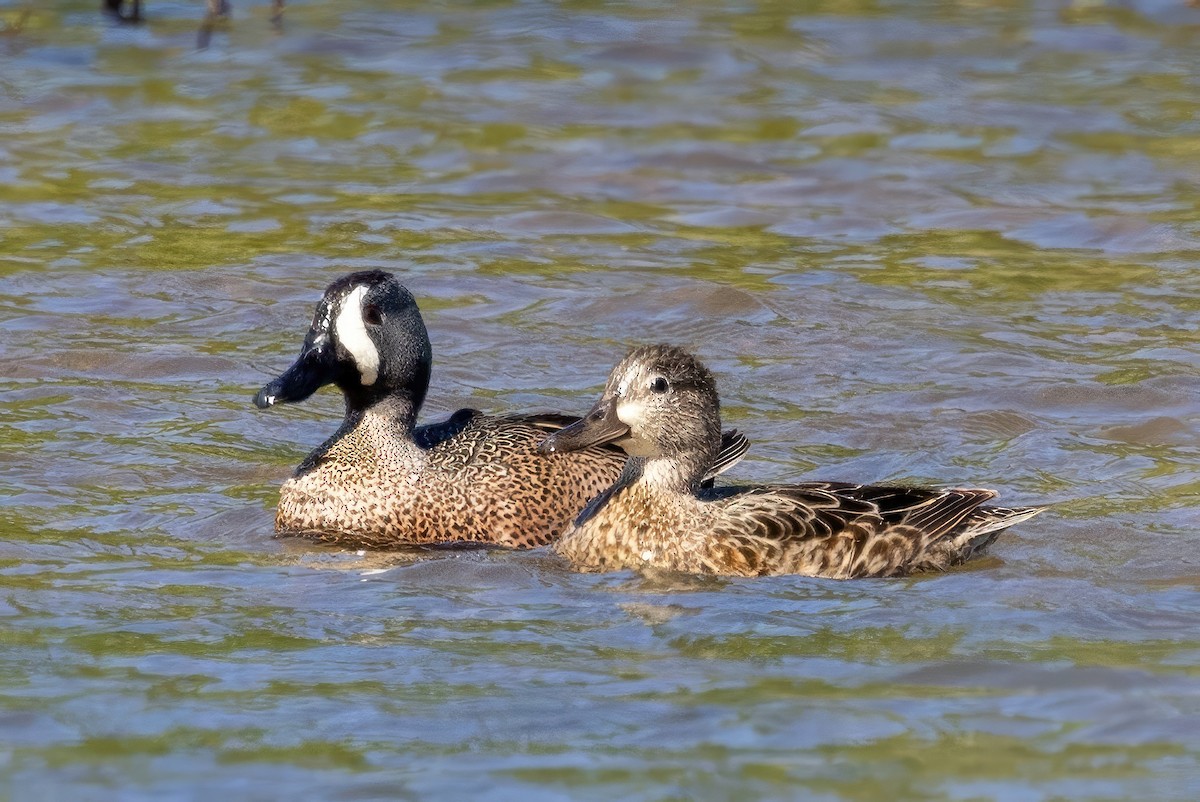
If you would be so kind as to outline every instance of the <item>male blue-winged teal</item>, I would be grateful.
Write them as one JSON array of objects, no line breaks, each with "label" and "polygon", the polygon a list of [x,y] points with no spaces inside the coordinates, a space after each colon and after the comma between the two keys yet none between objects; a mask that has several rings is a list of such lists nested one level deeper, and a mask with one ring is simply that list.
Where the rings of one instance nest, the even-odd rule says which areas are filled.
[{"label": "male blue-winged teal", "polygon": [[[345,394],[346,414],[340,429],[302,462],[281,490],[275,525],[279,532],[363,548],[383,548],[442,542],[482,542],[514,547],[540,546],[556,538],[588,501],[618,479],[625,458],[618,448],[598,446],[546,459],[535,451],[543,437],[578,419],[555,414],[491,417],[470,409],[460,410],[444,421],[417,427],[416,418],[427,393],[433,352],[415,298],[388,272],[370,271],[350,274],[331,283],[318,305],[298,359],[285,372],[260,390],[254,400],[259,408],[306,399],[325,384],[333,383]],[[739,460],[749,446],[743,437],[731,431],[714,470],[721,470]]]},{"label": "male blue-winged teal", "polygon": [[694,356],[674,346],[651,346],[634,349],[612,370],[601,399],[584,419],[547,437],[540,450],[551,455],[615,442],[631,457],[617,482],[587,507],[553,548],[581,571],[652,568],[695,573],[747,576],[797,574],[831,578],[882,577],[951,566],[966,561],[986,548],[1003,529],[1036,515],[1042,509],[981,506],[997,493],[981,489],[934,489],[813,482],[792,485],[704,488],[700,484],[720,445],[719,401],[713,376]]}]

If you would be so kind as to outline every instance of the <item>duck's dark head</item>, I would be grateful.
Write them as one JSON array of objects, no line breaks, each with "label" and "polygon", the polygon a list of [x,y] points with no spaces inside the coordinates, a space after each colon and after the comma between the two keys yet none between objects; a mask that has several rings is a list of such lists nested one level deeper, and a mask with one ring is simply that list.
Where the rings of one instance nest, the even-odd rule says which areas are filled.
[{"label": "duck's dark head", "polygon": [[688,352],[673,346],[658,345],[639,347],[630,352],[611,372],[601,398],[583,419],[546,439],[540,446],[542,453],[572,451],[604,443],[615,443],[631,456],[653,460],[664,458],[685,461],[690,469],[702,472],[710,467],[721,446],[719,402],[714,378],[707,368]]},{"label": "duck's dark head", "polygon": [[345,276],[331,283],[318,304],[298,359],[284,373],[261,389],[253,400],[258,407],[302,401],[326,384],[336,384],[345,396],[348,412],[360,411],[387,397],[400,397],[408,401],[415,416],[427,393],[432,357],[427,331],[413,296],[391,274],[381,271],[364,271]]}]

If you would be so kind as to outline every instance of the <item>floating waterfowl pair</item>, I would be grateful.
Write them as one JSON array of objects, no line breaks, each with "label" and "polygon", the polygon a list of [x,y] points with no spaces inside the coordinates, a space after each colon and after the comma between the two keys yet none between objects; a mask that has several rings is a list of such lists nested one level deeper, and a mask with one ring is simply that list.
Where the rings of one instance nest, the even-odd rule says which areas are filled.
[{"label": "floating waterfowl pair", "polygon": [[325,384],[334,383],[345,395],[346,417],[336,433],[308,456],[282,488],[276,519],[277,531],[356,547],[392,548],[431,543],[480,542],[520,548],[550,544],[578,570],[656,569],[736,576],[799,574],[836,578],[891,576],[958,565],[982,551],[1006,528],[1036,515],[1042,509],[984,506],[995,491],[976,489],[934,489],[821,482],[764,486],[713,486],[713,478],[741,460],[749,444],[736,430],[722,433],[714,376],[693,356],[674,346],[637,347],[614,368],[599,402],[583,419],[557,414],[490,416],[464,408],[438,424],[415,425],[430,379],[433,352],[414,297],[389,273],[375,271],[350,274],[332,283],[323,295],[297,362],[254,397],[259,408],[305,399]]},{"label": "floating waterfowl pair", "polygon": [[[302,462],[281,489],[275,528],[284,533],[360,548],[390,548],[422,544],[476,542],[519,548],[542,546],[556,539],[582,508],[619,478],[626,456],[613,444],[578,448],[574,453],[543,456],[536,449],[547,436],[579,418],[555,414],[487,416],[475,409],[461,409],[443,421],[418,427],[417,418],[429,386],[433,353],[415,298],[391,274],[375,271],[350,274],[330,284],[318,306],[296,363],[257,393],[254,403],[261,408],[306,399],[325,384],[335,384],[344,394],[346,413],[341,427]],[[706,472],[713,476],[740,460],[749,445],[735,430],[719,436],[721,444]]]}]

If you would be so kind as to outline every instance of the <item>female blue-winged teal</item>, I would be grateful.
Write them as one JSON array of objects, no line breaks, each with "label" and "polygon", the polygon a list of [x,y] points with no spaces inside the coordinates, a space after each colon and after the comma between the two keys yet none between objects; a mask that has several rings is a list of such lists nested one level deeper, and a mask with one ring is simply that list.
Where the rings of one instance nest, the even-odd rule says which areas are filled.
[{"label": "female blue-winged teal", "polygon": [[997,494],[983,489],[932,489],[819,482],[782,486],[701,488],[701,480],[718,451],[720,440],[719,402],[713,375],[692,355],[669,345],[633,349],[612,371],[602,397],[586,417],[546,438],[540,450],[551,455],[613,442],[631,456],[617,482],[586,508],[553,548],[581,571],[645,568],[740,576],[796,574],[833,578],[882,577],[951,566],[966,561],[989,545],[1003,529],[1038,514],[1040,508],[1008,508],[980,506]]},{"label": "female blue-winged teal", "polygon": [[[578,418],[549,414],[490,417],[471,409],[460,410],[445,421],[418,427],[415,421],[428,389],[433,351],[414,297],[392,275],[379,271],[353,273],[330,284],[318,305],[298,360],[253,399],[259,408],[306,399],[325,384],[334,383],[345,396],[346,412],[342,425],[332,437],[311,453],[281,489],[275,525],[279,532],[358,547],[379,548],[442,542],[480,542],[516,547],[538,546],[553,540],[588,501],[618,479],[625,456],[617,448],[598,446],[547,459],[535,452],[541,439]],[[739,461],[749,444],[731,431],[715,471]]]}]

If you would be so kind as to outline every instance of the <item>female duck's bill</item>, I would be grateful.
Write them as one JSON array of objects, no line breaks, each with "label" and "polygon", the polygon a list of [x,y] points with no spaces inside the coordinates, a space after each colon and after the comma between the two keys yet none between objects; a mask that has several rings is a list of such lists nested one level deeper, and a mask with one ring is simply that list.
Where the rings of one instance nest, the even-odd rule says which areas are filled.
[{"label": "female duck's bill", "polygon": [[546,438],[538,449],[543,453],[570,452],[589,447],[608,443],[632,445],[629,438],[630,427],[618,418],[616,398],[602,397],[585,416],[575,423]]},{"label": "female duck's bill", "polygon": [[794,573],[835,578],[897,575],[922,570],[942,570],[980,553],[1005,528],[1036,515],[1041,509],[982,506],[996,493],[980,489],[935,489],[826,482],[706,489],[700,482],[719,445],[720,421],[716,384],[710,372],[693,355],[672,346],[637,347],[613,369],[600,400],[584,418],[545,439],[539,449],[547,454],[615,442],[632,457],[618,481],[578,518],[554,548],[581,570],[648,568],[745,576]]}]

